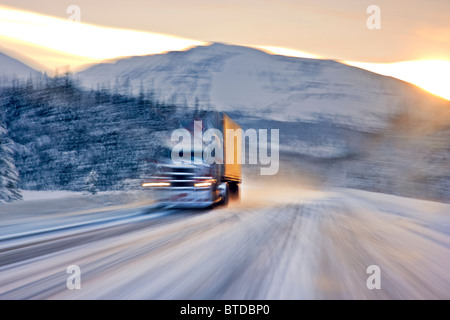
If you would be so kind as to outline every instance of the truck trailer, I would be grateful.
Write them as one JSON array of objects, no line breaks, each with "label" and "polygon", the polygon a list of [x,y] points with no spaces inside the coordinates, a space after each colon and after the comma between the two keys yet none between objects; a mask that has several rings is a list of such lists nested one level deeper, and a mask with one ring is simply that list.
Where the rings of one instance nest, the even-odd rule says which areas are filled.
[{"label": "truck trailer", "polygon": [[[211,208],[217,205],[227,205],[230,199],[235,199],[239,198],[240,185],[242,181],[241,167],[242,129],[237,123],[224,113],[218,112],[205,112],[202,116],[188,121],[182,128],[193,138],[190,143],[190,148],[186,148],[181,151],[182,155],[176,151],[176,146],[168,146],[166,160],[158,165],[159,174],[144,180],[142,184],[143,188],[151,190],[159,204],[166,207],[187,208]],[[209,129],[215,129],[209,131],[209,135],[215,143],[212,155],[215,161],[211,161],[211,153],[208,158],[205,152],[210,141],[204,141],[202,133],[208,133]],[[174,151],[177,156],[177,161],[174,161]]]}]

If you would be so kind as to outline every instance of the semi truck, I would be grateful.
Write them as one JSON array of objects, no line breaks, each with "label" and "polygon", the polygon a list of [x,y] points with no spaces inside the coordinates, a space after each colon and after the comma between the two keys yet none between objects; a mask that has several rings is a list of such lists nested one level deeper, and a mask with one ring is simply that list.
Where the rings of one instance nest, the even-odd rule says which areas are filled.
[{"label": "semi truck", "polygon": [[[217,205],[227,205],[230,199],[239,199],[240,185],[242,181],[241,166],[242,131],[240,125],[223,112],[206,112],[189,121],[182,127],[193,138],[189,143],[191,147],[181,150],[182,156],[176,150],[172,140],[172,145],[167,146],[166,160],[158,165],[158,174],[142,181],[142,187],[151,190],[161,206],[181,208],[211,208]],[[214,141],[214,151],[207,157],[205,151],[208,150],[207,145],[211,146],[210,141]],[[209,129],[213,129],[208,136],[213,139],[203,139],[203,134],[207,133]],[[177,161],[174,161],[174,151],[177,156]]]}]

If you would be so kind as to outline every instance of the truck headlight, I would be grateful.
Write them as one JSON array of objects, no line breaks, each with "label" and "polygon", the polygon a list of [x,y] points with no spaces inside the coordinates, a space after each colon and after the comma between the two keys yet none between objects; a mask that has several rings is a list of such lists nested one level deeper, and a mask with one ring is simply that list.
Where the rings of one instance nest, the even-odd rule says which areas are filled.
[{"label": "truck headlight", "polygon": [[147,183],[142,183],[142,187],[165,187],[170,186],[170,183],[168,182],[149,182]]},{"label": "truck headlight", "polygon": [[197,187],[207,187],[212,185],[212,182],[198,182],[200,183],[195,183],[194,186]]}]

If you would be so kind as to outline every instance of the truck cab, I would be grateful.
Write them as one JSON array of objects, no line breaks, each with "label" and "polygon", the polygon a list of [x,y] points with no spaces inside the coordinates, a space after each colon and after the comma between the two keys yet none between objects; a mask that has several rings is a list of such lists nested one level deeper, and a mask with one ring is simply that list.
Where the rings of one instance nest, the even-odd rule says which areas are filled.
[{"label": "truck cab", "polygon": [[160,175],[153,177],[143,182],[142,186],[146,188],[152,188],[156,197],[158,202],[163,206],[167,207],[186,208],[211,208],[215,205],[220,204],[225,205],[228,203],[229,191],[228,183],[219,181],[213,171],[213,166],[206,164],[179,164],[175,165],[171,164],[160,165]]}]

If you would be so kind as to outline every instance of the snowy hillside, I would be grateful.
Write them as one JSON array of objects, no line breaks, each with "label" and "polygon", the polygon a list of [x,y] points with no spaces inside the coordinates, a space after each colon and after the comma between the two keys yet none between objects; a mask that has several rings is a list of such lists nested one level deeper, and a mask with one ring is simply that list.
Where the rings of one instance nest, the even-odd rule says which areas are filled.
[{"label": "snowy hillside", "polygon": [[[177,115],[177,106],[165,105],[149,99],[113,95],[107,92],[93,92],[80,90],[69,77],[27,81],[8,88],[0,88],[0,111],[7,133],[8,140],[13,142],[11,147],[14,151],[15,164],[19,174],[21,188],[30,190],[85,190],[88,178],[93,170],[99,175],[97,187],[101,190],[126,188],[128,184],[139,186],[138,182],[132,180],[149,174],[159,156],[158,140],[153,137],[158,131],[178,128],[178,118],[187,117],[186,112]],[[2,158],[2,137],[0,133],[0,161]]]},{"label": "snowy hillside", "polygon": [[21,79],[26,79],[30,77],[36,77],[42,74],[32,68],[21,62],[5,54],[0,52],[0,83],[8,80]]},{"label": "snowy hillside", "polygon": [[423,105],[446,103],[423,92],[414,86],[401,81],[342,64],[335,61],[296,58],[273,55],[251,48],[214,43],[208,46],[199,46],[186,51],[121,59],[114,63],[99,64],[77,74],[83,85],[89,88],[108,87],[119,92],[125,93],[130,90],[136,94],[141,90],[155,91],[158,99],[184,105],[194,106],[197,102],[202,108],[211,108],[223,111],[237,111],[275,120],[308,121],[326,120],[370,131],[384,128],[386,119],[397,113],[413,101],[416,107]]}]

